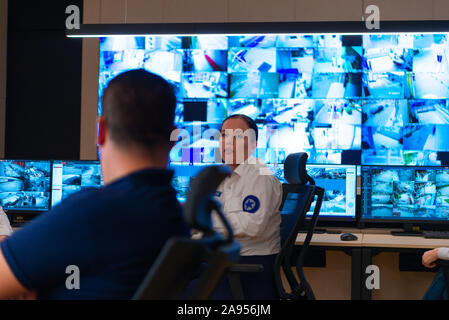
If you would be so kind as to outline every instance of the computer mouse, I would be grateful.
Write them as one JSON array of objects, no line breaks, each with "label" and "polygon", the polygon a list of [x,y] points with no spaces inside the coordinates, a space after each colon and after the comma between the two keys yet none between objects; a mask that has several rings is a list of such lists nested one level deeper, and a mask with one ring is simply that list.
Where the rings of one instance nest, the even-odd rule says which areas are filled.
[{"label": "computer mouse", "polygon": [[350,233],[345,233],[341,235],[340,238],[343,241],[354,241],[358,239],[354,234]]}]

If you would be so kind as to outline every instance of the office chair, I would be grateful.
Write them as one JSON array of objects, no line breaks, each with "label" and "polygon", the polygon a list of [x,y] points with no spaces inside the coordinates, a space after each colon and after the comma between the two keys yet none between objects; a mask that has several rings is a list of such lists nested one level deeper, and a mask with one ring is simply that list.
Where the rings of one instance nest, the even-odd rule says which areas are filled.
[{"label": "office chair", "polygon": [[444,276],[446,293],[449,300],[449,261],[447,260],[443,260],[439,259],[435,262],[436,264],[436,265],[442,269],[443,275]]},{"label": "office chair", "polygon": [[[312,237],[318,218],[325,190],[314,185],[314,181],[306,172],[307,153],[296,153],[288,156],[285,161],[284,166],[284,176],[288,183],[283,185],[283,198],[281,206],[282,217],[280,230],[281,234],[281,250],[276,258],[274,266],[274,274],[276,287],[280,298],[296,300],[303,299],[315,299],[314,294],[304,275],[303,268],[304,259]],[[244,299],[243,290],[241,283],[240,276],[246,273],[263,272],[263,266],[259,264],[236,264],[229,268],[227,275],[231,290],[234,299]],[[301,282],[299,284],[291,269],[291,262],[293,255],[293,251],[297,235],[300,230],[307,230],[306,238],[302,246],[295,266]],[[280,270],[283,269],[291,289],[293,293],[287,293],[282,284]],[[307,218],[306,215],[309,210],[316,196],[318,197],[312,218]]]},{"label": "office chair", "polygon": [[[306,164],[308,157],[307,153],[296,153],[288,156],[285,161],[284,166],[284,176],[288,183],[283,183],[283,198],[281,210],[282,217],[281,226],[281,251],[276,257],[274,269],[275,282],[281,299],[296,300],[314,300],[315,296],[312,289],[305,276],[303,269],[304,259],[306,254],[315,229],[324,195],[324,189],[315,185],[314,181],[307,173],[306,168]],[[299,283],[292,270],[292,261],[295,244],[298,232],[302,230],[306,230],[306,237],[300,250],[295,266],[299,279]],[[289,294],[281,281],[281,267],[285,275],[291,291]],[[315,197],[317,197],[315,207],[311,218],[307,217],[307,213],[310,209]]]},{"label": "office chair", "polygon": [[[239,260],[240,244],[234,240],[232,229],[220,209],[220,205],[213,197],[215,192],[221,181],[231,174],[229,168],[222,166],[210,166],[201,171],[191,183],[187,196],[187,200],[184,210],[184,217],[188,225],[193,229],[203,232],[203,237],[197,240],[177,237],[169,239],[133,297],[133,300],[166,299],[207,299],[215,289],[228,267]],[[224,238],[212,229],[211,215],[214,209],[227,229],[228,237]],[[199,270],[203,271],[197,276]],[[195,281],[191,280],[196,277]]]}]

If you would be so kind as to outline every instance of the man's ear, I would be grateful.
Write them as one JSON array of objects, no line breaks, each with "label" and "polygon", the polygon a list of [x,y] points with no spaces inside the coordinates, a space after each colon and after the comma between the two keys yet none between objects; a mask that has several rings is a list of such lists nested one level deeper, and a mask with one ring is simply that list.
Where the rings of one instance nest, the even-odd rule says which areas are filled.
[{"label": "man's ear", "polygon": [[98,134],[97,141],[99,146],[103,146],[105,144],[106,140],[106,133],[107,129],[106,128],[106,124],[104,118],[101,116],[100,116],[97,121],[98,125]]}]

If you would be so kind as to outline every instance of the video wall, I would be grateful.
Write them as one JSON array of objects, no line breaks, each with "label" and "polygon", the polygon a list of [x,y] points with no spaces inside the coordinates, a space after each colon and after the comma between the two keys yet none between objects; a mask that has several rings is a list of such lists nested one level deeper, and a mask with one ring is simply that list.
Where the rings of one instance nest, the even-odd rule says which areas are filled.
[{"label": "video wall", "polygon": [[[449,76],[448,34],[415,34],[400,33],[393,35],[269,35],[247,36],[203,35],[183,37],[173,36],[111,37],[100,38],[99,97],[111,78],[126,70],[142,68],[160,75],[175,86],[179,103],[176,110],[176,125],[190,133],[190,141],[171,151],[171,162],[210,163],[215,161],[218,142],[203,134],[209,129],[219,129],[222,120],[228,116],[237,113],[247,114],[257,122],[260,133],[256,155],[268,163],[282,163],[289,153],[304,151],[309,154],[309,163],[322,164],[405,165],[440,166],[441,153],[449,152]],[[101,99],[97,110],[101,115]]]},{"label": "video wall", "polygon": [[[160,36],[121,36],[100,38],[99,98],[111,78],[126,70],[142,68],[162,76],[174,86],[178,100],[175,123],[189,138],[179,141],[170,153],[170,165],[175,171],[174,185],[181,200],[185,200],[190,178],[205,165],[219,162],[219,141],[210,135],[210,130],[219,130],[223,119],[232,114],[245,114],[256,121],[259,131],[258,147],[255,155],[267,163],[275,175],[283,182],[283,163],[288,154],[307,151],[309,172],[320,183],[332,182],[332,186],[328,185],[322,210],[331,216],[351,216],[356,210],[347,207],[355,203],[355,185],[346,185],[354,178],[348,178],[348,165],[359,165],[363,170],[363,190],[362,218],[402,219],[406,218],[448,220],[446,190],[440,175],[432,171],[449,164],[449,33],[424,34],[400,32],[389,34],[291,34]],[[435,179],[424,185],[414,170],[420,166]],[[412,180],[406,185],[398,176],[406,174]],[[367,180],[376,182],[366,188]],[[427,192],[431,189],[430,182],[434,185],[434,193]],[[97,112],[101,114],[101,98]],[[409,167],[410,171],[395,169]],[[339,169],[346,174],[339,177]],[[325,164],[329,169],[319,168]]]}]

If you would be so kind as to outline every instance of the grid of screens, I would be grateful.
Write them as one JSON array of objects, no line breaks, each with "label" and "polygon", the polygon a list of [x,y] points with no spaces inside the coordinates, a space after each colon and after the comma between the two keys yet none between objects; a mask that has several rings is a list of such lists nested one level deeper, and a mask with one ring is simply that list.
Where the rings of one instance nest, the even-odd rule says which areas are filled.
[{"label": "grid of screens", "polygon": [[[449,151],[449,107],[449,55],[448,34],[418,34],[400,33],[392,35],[273,35],[247,36],[203,35],[183,37],[167,36],[109,37],[100,39],[99,97],[111,78],[128,69],[143,68],[162,76],[175,86],[179,102],[176,112],[176,125],[190,133],[191,141],[171,153],[171,161],[201,163],[213,162],[217,142],[204,135],[205,130],[217,128],[226,116],[241,112],[256,120],[260,133],[257,155],[267,163],[282,163],[288,154],[301,151],[309,153],[309,162],[319,164],[414,165],[441,166],[441,153]],[[194,124],[201,128],[194,132]],[[97,109],[101,112],[101,101]]]},{"label": "grid of screens", "polygon": [[416,168],[404,167],[374,167],[362,167],[362,220],[413,220],[442,221],[449,221],[449,168],[414,167]]},{"label": "grid of screens", "polygon": [[33,161],[11,160],[0,160],[0,206],[7,210],[41,211],[48,210],[50,206],[50,183],[51,161]]},{"label": "grid of screens", "polygon": [[57,204],[72,194],[87,188],[100,188],[103,183],[100,164],[99,161],[53,161],[52,180],[52,206]]}]

